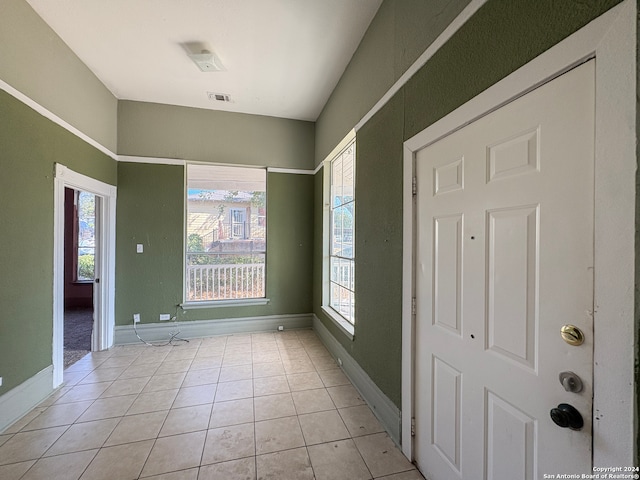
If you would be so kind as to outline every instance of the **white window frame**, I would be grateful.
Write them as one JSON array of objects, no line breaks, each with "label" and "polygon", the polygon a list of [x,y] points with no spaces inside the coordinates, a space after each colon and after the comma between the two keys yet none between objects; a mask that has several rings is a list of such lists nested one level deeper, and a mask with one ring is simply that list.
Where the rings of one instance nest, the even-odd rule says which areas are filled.
[{"label": "white window frame", "polygon": [[323,161],[323,261],[322,304],[321,308],[323,312],[339,329],[347,338],[353,340],[355,331],[355,326],[330,306],[330,292],[331,284],[330,277],[331,273],[330,268],[331,228],[332,230],[331,217],[331,162],[347,148],[351,143],[355,142],[356,134],[355,130],[351,130]]},{"label": "white window frame", "polygon": [[[185,310],[222,307],[249,306],[266,305],[271,301],[267,296],[267,288],[266,277],[264,287],[265,297],[260,297],[240,298],[212,300],[188,300],[187,281],[187,260],[186,262],[187,246],[188,194],[188,181],[187,170],[190,165],[202,165],[202,163],[194,163],[185,163],[184,174],[184,221],[183,240],[184,244],[183,249],[183,302],[180,307]],[[268,170],[264,167],[249,167],[242,165],[210,164],[211,166],[241,168],[253,168],[260,169],[265,171],[265,196],[266,194]],[[266,249],[265,252],[265,277],[266,275],[267,261]],[[266,218],[266,204],[265,207],[265,215],[261,216]],[[230,217],[233,214],[229,213]]]}]

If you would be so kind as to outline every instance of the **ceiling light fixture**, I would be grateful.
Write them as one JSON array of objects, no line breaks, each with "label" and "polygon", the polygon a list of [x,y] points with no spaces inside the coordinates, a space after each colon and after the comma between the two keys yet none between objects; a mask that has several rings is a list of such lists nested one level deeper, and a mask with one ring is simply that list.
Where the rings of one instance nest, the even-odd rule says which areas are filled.
[{"label": "ceiling light fixture", "polygon": [[213,53],[207,50],[202,50],[201,53],[196,54],[190,53],[188,54],[191,59],[202,72],[214,72],[223,71],[224,67],[221,62],[219,58]]}]

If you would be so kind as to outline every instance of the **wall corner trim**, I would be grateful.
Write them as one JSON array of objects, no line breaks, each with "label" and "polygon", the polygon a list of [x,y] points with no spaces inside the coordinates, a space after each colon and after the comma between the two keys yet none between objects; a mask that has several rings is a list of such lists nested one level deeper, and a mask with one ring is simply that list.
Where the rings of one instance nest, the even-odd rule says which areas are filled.
[{"label": "wall corner trim", "polygon": [[10,426],[29,412],[53,392],[53,366],[50,365],[0,397],[0,433],[4,432]]},{"label": "wall corner trim", "polygon": [[313,328],[334,358],[339,358],[342,363],[342,369],[370,407],[389,435],[396,444],[400,446],[401,432],[401,413],[397,406],[389,399],[360,366],[347,352],[323,324],[314,313],[313,318]]}]

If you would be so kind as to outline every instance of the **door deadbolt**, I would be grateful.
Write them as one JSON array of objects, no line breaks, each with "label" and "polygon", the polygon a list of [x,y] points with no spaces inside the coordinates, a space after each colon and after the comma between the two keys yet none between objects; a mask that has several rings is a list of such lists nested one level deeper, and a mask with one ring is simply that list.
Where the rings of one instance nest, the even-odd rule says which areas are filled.
[{"label": "door deadbolt", "polygon": [[577,327],[573,325],[568,324],[562,326],[561,331],[561,336],[564,341],[570,345],[575,346],[579,346],[584,342],[585,338],[583,332]]},{"label": "door deadbolt", "polygon": [[584,423],[582,416],[572,405],[562,403],[556,408],[551,409],[550,416],[555,424],[563,428],[569,428],[573,430],[579,430],[583,427]]},{"label": "door deadbolt", "polygon": [[583,384],[579,376],[573,372],[567,371],[559,373],[559,378],[560,382],[564,388],[567,392],[578,393],[583,390]]}]

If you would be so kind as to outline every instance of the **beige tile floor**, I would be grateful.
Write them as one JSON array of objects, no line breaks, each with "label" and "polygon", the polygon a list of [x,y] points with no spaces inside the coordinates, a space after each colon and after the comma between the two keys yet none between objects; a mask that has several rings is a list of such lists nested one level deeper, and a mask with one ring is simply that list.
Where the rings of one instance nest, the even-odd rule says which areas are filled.
[{"label": "beige tile floor", "polygon": [[160,479],[165,480],[305,479],[332,480],[384,479],[389,480],[423,480],[421,476],[395,446],[373,414],[312,330],[221,336],[161,347],[138,345],[116,347],[106,352],[91,353],[65,371],[65,384],[39,406],[0,435],[0,478],[4,480],[98,480]]}]

